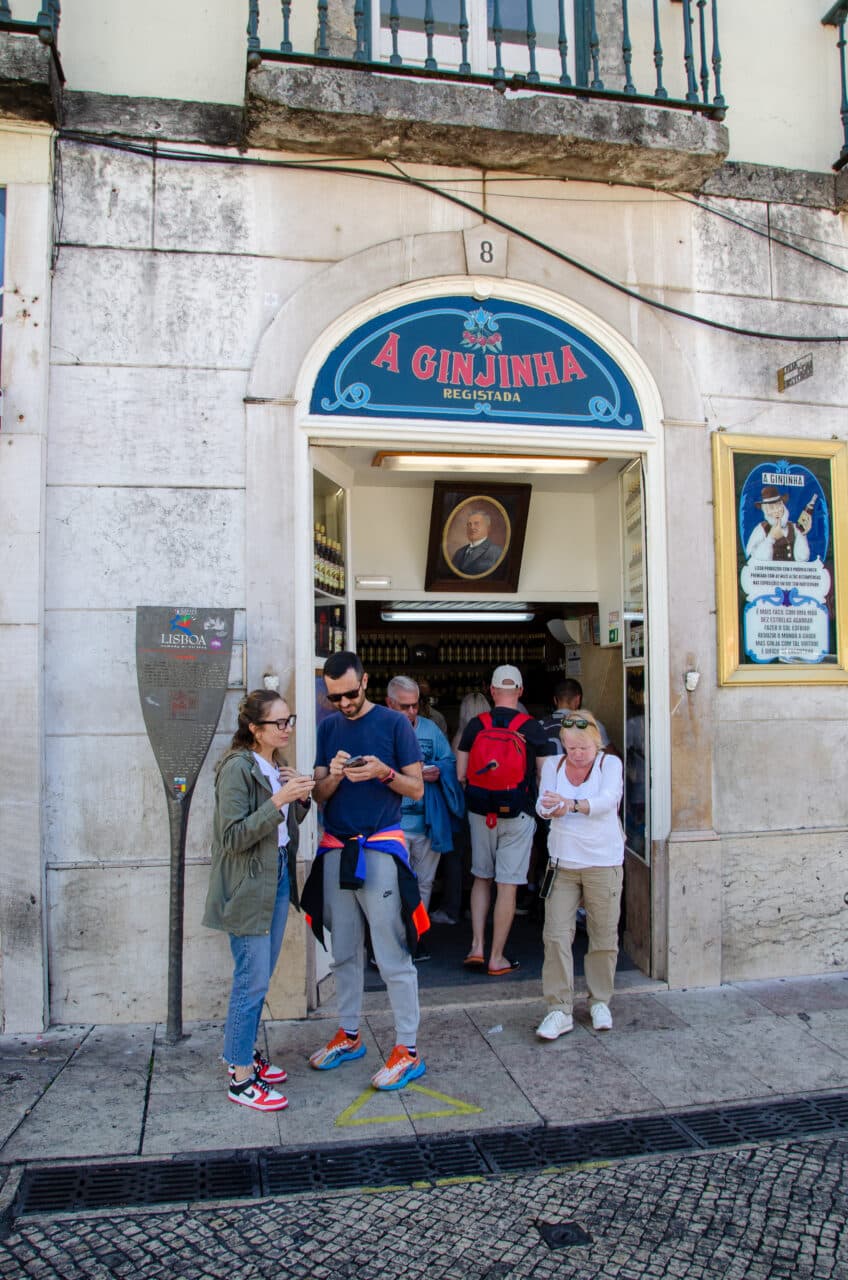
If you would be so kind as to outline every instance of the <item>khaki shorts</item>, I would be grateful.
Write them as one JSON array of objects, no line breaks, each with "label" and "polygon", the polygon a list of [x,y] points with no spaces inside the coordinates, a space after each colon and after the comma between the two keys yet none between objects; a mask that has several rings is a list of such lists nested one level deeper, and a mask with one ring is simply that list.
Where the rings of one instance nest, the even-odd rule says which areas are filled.
[{"label": "khaki shorts", "polygon": [[494,879],[497,883],[523,885],[527,882],[527,875],[536,823],[531,815],[522,813],[510,818],[499,818],[495,827],[487,828],[485,816],[473,813],[468,813],[472,851],[472,875],[482,879]]}]

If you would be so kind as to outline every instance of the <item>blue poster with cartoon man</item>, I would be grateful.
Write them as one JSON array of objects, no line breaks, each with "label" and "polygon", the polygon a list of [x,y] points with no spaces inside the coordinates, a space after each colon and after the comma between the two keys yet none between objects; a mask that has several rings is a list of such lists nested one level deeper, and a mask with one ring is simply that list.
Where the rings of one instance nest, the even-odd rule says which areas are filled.
[{"label": "blue poster with cartoon man", "polygon": [[818,664],[836,661],[832,604],[833,577],[830,482],[828,467],[824,459],[764,459],[751,466],[752,455],[739,455],[734,459],[739,539],[738,558],[740,597],[740,651],[743,663],[797,663]]}]

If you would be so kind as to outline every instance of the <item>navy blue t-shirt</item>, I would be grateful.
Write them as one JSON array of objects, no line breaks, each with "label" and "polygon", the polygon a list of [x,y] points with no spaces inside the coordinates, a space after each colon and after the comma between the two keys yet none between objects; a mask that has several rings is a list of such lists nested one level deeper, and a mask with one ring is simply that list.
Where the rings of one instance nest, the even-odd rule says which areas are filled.
[{"label": "navy blue t-shirt", "polygon": [[[350,721],[339,712],[322,721],[318,728],[315,766],[327,768],[339,749],[352,755],[373,755],[397,771],[422,759],[416,735],[405,715],[375,704],[365,715]],[[401,827],[402,797],[377,779],[357,782],[344,778],[323,807],[323,823],[326,830],[341,839],[358,834],[370,835],[382,829]]]}]

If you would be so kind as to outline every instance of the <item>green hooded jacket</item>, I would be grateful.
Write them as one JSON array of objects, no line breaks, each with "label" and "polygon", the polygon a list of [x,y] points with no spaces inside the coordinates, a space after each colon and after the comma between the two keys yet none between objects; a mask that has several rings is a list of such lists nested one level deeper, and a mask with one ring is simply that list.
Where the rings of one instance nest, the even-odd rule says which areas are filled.
[{"label": "green hooded jacket", "polygon": [[[272,803],[270,786],[250,750],[236,748],[225,755],[216,767],[212,855],[209,883],[203,920],[205,926],[239,936],[260,935],[269,933],[276,898],[278,870],[278,829],[283,813]],[[288,809],[288,862],[292,904],[299,909],[296,868],[300,824],[308,811],[309,803],[293,802]]]}]

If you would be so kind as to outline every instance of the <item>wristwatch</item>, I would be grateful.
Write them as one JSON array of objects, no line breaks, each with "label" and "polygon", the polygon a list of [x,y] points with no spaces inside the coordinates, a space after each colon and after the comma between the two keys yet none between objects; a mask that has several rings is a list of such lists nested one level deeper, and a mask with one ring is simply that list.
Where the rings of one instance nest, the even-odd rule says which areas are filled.
[{"label": "wristwatch", "polygon": [[394,780],[396,776],[396,771],[390,767],[389,769],[389,773],[380,780],[383,785],[390,785]]},{"label": "wristwatch", "polygon": [[579,813],[579,802],[577,799],[573,799],[572,806],[572,813]]}]

